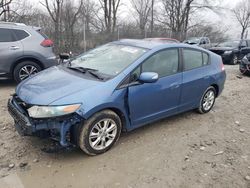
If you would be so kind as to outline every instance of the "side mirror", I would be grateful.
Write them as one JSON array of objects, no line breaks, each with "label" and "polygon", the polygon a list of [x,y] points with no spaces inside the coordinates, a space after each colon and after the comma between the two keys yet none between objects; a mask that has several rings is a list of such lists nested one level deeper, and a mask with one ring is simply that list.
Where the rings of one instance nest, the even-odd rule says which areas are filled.
[{"label": "side mirror", "polygon": [[70,58],[70,54],[66,53],[61,53],[60,55],[59,53],[59,58],[62,60],[68,60]]},{"label": "side mirror", "polygon": [[152,83],[156,82],[159,78],[159,77],[158,73],[152,72],[145,72],[141,73],[141,74],[139,78],[139,81],[142,83]]}]

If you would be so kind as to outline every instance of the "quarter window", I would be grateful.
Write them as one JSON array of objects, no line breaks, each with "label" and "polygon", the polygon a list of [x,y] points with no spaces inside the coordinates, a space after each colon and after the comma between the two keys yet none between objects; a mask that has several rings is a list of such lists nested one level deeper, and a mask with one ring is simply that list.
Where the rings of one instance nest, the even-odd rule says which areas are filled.
[{"label": "quarter window", "polygon": [[13,42],[14,40],[12,32],[10,29],[0,28],[0,42]]},{"label": "quarter window", "polygon": [[159,74],[159,77],[162,77],[174,74],[178,72],[178,66],[179,62],[178,53],[178,49],[169,49],[167,50],[161,51],[156,54],[152,56],[148,59],[142,64],[142,72],[155,72]]},{"label": "quarter window", "polygon": [[205,65],[209,64],[209,57],[207,53],[202,53],[203,55],[203,65]]},{"label": "quarter window", "polygon": [[30,35],[26,32],[22,30],[13,29],[14,32],[16,36],[17,40],[21,40],[29,36]]}]

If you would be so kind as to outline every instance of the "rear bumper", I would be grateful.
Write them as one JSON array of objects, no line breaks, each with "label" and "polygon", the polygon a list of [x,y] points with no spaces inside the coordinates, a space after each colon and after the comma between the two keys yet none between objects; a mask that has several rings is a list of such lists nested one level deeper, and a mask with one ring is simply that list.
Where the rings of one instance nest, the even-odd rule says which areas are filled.
[{"label": "rear bumper", "polygon": [[43,61],[43,63],[44,69],[54,66],[58,65],[58,61],[56,57],[54,56],[49,58],[48,58]]},{"label": "rear bumper", "polygon": [[[67,116],[64,116],[56,118],[52,118],[38,119],[30,118],[26,111],[20,106],[15,98],[15,96],[12,97],[14,98],[9,99],[8,104],[8,109],[9,113],[12,117],[14,120],[15,127],[18,133],[22,136],[26,136],[49,137],[59,141],[61,145],[66,147],[66,146],[70,145],[75,138],[71,138],[72,136],[76,136],[74,135],[70,135],[71,129],[73,127],[77,127],[73,125],[75,125],[79,124],[82,120],[80,116],[76,114],[71,114]],[[68,137],[68,135],[71,136],[71,137]]]}]

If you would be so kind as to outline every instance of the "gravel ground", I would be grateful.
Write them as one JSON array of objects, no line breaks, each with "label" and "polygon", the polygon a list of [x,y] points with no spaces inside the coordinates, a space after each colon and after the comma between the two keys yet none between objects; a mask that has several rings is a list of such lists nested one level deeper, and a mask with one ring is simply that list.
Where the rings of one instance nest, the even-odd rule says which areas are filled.
[{"label": "gravel ground", "polygon": [[30,188],[39,187],[47,188],[80,187],[144,187],[207,187],[230,188],[245,187],[250,188],[250,128],[249,124],[250,110],[250,101],[248,97],[250,93],[250,77],[239,77],[238,66],[226,66],[227,78],[225,89],[222,94],[217,100],[213,109],[209,114],[201,115],[192,111],[159,121],[128,133],[123,133],[116,146],[105,154],[93,157],[87,156],[78,149],[51,154],[42,152],[41,148],[50,142],[36,138],[20,137],[13,127],[13,122],[7,112],[6,104],[10,94],[14,92],[15,84],[8,81],[0,81],[0,187]]}]

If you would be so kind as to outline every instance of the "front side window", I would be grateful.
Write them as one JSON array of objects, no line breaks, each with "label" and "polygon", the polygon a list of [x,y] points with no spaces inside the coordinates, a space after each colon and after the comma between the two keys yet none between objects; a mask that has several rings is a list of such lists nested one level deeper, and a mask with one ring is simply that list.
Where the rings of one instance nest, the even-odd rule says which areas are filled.
[{"label": "front side window", "polygon": [[12,32],[10,29],[0,28],[0,42],[13,42],[14,40]]},{"label": "front side window", "polygon": [[82,67],[87,68],[94,69],[101,73],[112,76],[114,76],[118,74],[124,69],[145,53],[147,49],[136,47],[117,44],[107,44],[100,47],[94,49],[77,57],[75,58],[77,59],[72,60],[71,65],[73,67]]},{"label": "front side window", "polygon": [[167,49],[169,50],[164,50],[159,52],[152,56],[148,59],[142,64],[142,72],[153,72],[158,73],[159,77],[162,77],[174,74],[178,72],[179,59],[178,50],[179,49]]}]

